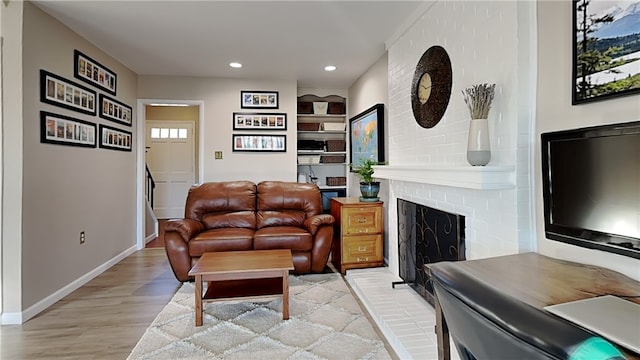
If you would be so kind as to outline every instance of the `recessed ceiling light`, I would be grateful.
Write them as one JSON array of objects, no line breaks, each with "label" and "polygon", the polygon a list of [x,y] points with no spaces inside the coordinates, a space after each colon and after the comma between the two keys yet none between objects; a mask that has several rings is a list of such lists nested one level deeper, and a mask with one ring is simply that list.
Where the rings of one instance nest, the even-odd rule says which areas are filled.
[{"label": "recessed ceiling light", "polygon": [[324,70],[327,71],[334,71],[336,70],[336,66],[330,65],[326,66],[325,66]]},{"label": "recessed ceiling light", "polygon": [[231,62],[229,65],[230,67],[235,68],[241,68],[242,66],[242,64],[237,62]]}]

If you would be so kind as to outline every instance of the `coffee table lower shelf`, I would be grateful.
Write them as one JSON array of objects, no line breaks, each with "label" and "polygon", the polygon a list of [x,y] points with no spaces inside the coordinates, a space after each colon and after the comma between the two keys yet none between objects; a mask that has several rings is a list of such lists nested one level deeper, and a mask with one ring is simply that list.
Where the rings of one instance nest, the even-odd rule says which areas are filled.
[{"label": "coffee table lower shelf", "polygon": [[210,302],[228,300],[240,300],[270,298],[277,298],[282,296],[283,290],[283,282],[281,277],[276,278],[250,279],[219,281],[212,281],[208,282],[207,289],[201,300]]}]

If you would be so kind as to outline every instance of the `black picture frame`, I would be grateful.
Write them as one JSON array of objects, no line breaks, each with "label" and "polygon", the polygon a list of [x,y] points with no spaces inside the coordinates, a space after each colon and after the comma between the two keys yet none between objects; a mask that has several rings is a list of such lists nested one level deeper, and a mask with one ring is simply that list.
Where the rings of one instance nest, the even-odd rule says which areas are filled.
[{"label": "black picture frame", "polygon": [[60,76],[47,71],[41,68],[40,73],[40,101],[52,105],[90,115],[96,115],[96,93],[95,91],[77,83]]},{"label": "black picture frame", "polygon": [[40,111],[40,142],[50,144],[72,146],[94,148],[96,147],[96,124],[86,121],[74,118],[45,111]]},{"label": "black picture frame", "polygon": [[279,91],[246,91],[242,90],[240,99],[241,103],[241,109],[279,109]]},{"label": "black picture frame", "polygon": [[99,100],[99,117],[108,120],[129,126],[132,126],[132,116],[133,114],[132,107],[108,96],[100,93]]},{"label": "black picture frame", "polygon": [[232,134],[232,152],[286,152],[286,135],[282,134],[265,135],[255,134]]},{"label": "black picture frame", "polygon": [[261,113],[233,112],[233,130],[267,130],[271,131],[276,130],[282,131],[283,130],[287,130],[287,113]]},{"label": "black picture frame", "polygon": [[99,147],[106,149],[132,152],[132,144],[133,140],[132,133],[128,131],[112,127],[106,125],[100,124],[99,129]]},{"label": "black picture frame", "polygon": [[[620,5],[623,14],[625,8],[634,4],[624,0],[615,1],[579,0],[573,0],[573,22],[572,42],[573,48],[572,75],[572,104],[574,105],[626,96],[640,93],[640,85],[633,86],[633,82],[638,83],[640,76],[638,66],[640,59],[626,63],[629,59],[623,57],[633,53],[635,58],[640,58],[640,24],[636,22],[632,27],[628,24],[624,27],[615,26],[617,13],[606,14],[601,11]],[[606,15],[611,15],[611,21],[605,20]],[[622,46],[619,51],[614,48]]]},{"label": "black picture frame", "polygon": [[384,132],[384,104],[378,103],[349,119],[349,134],[350,138],[349,147],[350,172],[354,172],[365,159],[370,159],[376,162],[380,163],[385,161]]},{"label": "black picture frame", "polygon": [[76,49],[74,52],[74,77],[100,89],[114,96],[116,95],[117,83],[117,74],[100,63]]}]

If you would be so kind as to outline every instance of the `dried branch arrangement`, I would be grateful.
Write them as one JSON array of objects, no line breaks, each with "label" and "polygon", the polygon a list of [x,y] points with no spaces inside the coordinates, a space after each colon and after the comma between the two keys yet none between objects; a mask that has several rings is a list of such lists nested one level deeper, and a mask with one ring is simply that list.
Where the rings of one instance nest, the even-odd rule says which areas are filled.
[{"label": "dried branch arrangement", "polygon": [[465,103],[469,109],[470,113],[472,119],[487,119],[495,93],[495,84],[489,84],[485,83],[483,84],[477,84],[462,91]]}]

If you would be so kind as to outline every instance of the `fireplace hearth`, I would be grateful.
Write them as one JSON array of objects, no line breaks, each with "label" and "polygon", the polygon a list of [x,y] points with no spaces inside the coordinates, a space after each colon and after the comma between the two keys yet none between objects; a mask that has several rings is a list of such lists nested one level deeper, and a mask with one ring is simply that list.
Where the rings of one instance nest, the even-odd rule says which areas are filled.
[{"label": "fireplace hearth", "polygon": [[409,285],[433,306],[433,288],[428,274],[424,269],[424,265],[444,261],[456,261],[465,260],[465,217],[461,215],[447,212],[402,199],[397,199],[399,273],[404,283]]}]

